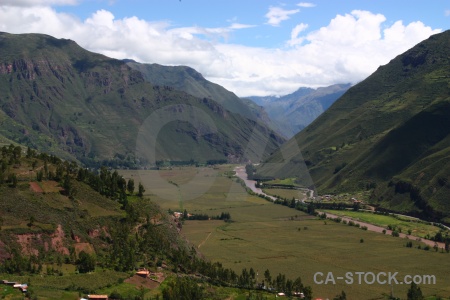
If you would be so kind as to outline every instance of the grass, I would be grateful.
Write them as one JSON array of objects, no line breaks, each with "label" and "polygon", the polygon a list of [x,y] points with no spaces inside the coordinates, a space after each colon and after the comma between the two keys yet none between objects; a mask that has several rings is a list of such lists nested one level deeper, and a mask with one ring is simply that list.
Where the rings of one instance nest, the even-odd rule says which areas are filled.
[{"label": "grass", "polygon": [[219,214],[223,211],[235,207],[239,207],[267,203],[260,198],[254,197],[248,198],[246,193],[239,184],[229,179],[225,174],[234,167],[230,165],[220,166],[220,169],[209,167],[200,168],[188,167],[178,167],[167,170],[155,171],[157,170],[123,170],[119,173],[126,178],[132,178],[137,182],[142,182],[146,190],[145,195],[165,209],[178,210],[187,209],[189,213],[196,213]]},{"label": "grass", "polygon": [[[186,222],[182,231],[189,239],[192,233],[197,242],[203,239],[200,233],[204,231],[203,240],[209,235],[199,250],[209,259],[220,262],[238,272],[245,268],[251,267],[259,271],[260,277],[264,270],[270,269],[272,276],[284,272],[290,279],[300,276],[305,283],[312,286],[315,296],[331,298],[344,289],[350,299],[370,299],[374,296],[390,292],[390,287],[383,285],[349,285],[338,281],[336,285],[318,285],[313,283],[313,277],[316,272],[332,272],[337,276],[343,276],[347,272],[398,272],[402,276],[408,274],[434,274],[437,278],[437,285],[420,286],[426,295],[438,294],[447,296],[450,292],[447,277],[448,264],[441,261],[448,260],[448,253],[438,253],[405,247],[406,240],[361,230],[341,224],[330,222],[326,225],[320,220],[312,220],[290,221],[284,220],[252,221],[238,220],[234,223],[220,226],[211,222],[191,221]],[[395,286],[396,294],[406,295],[407,286]],[[418,247],[418,242],[413,241],[414,247]],[[360,239],[364,239],[364,243],[360,243]],[[255,208],[254,213],[260,213]]]},{"label": "grass", "polygon": [[[282,146],[283,150],[275,151],[268,160],[257,168],[257,175],[281,178],[300,177],[302,163],[306,164],[315,186],[321,194],[332,193],[352,192],[375,188],[372,203],[401,212],[421,211],[426,204],[436,211],[428,214],[429,218],[444,219],[450,215],[450,206],[448,201],[449,185],[438,183],[450,179],[448,162],[450,138],[448,129],[450,125],[448,115],[450,111],[448,88],[450,74],[448,66],[449,60],[442,50],[449,45],[449,32],[428,39],[394,59],[388,64],[380,68],[365,80],[352,87],[337,101],[311,124]],[[412,183],[414,190],[418,192],[425,203],[417,205],[418,200],[406,193],[396,193],[395,185],[399,180]],[[417,57],[427,58],[417,65],[409,63]],[[435,153],[441,153],[442,159],[436,158]],[[310,185],[306,177],[305,184]]]},{"label": "grass", "polygon": [[263,192],[270,195],[277,196],[283,198],[285,198],[289,200],[293,198],[298,199],[302,199],[306,197],[305,193],[301,191],[297,190],[289,189],[280,189],[274,188],[272,189],[263,189]]},{"label": "grass", "polygon": [[[26,231],[34,232],[38,229],[43,230],[54,230],[57,224],[61,224],[66,232],[73,230],[82,232],[86,232],[85,228],[96,227],[92,224],[97,224],[103,218],[122,216],[124,212],[120,210],[120,204],[104,197],[94,191],[84,184],[76,181],[73,182],[78,191],[77,196],[75,201],[70,200],[69,198],[56,191],[55,183],[44,181],[40,183],[45,187],[52,187],[56,192],[36,193],[31,190],[28,182],[19,182],[17,188],[11,188],[4,185],[0,186],[0,211],[4,219],[3,226],[4,229]],[[34,219],[34,226],[30,227],[27,224],[32,216]]]},{"label": "grass", "polygon": [[296,184],[296,178],[287,178],[283,179],[277,179],[265,182],[265,183],[270,184],[283,185],[298,186],[298,184]]},{"label": "grass", "polygon": [[412,235],[420,237],[433,236],[441,230],[437,227],[423,222],[419,222],[412,218],[402,217],[397,217],[385,215],[375,214],[370,212],[342,210],[324,210],[324,212],[328,212],[340,216],[345,216],[364,222],[380,226],[385,228],[389,225],[400,227],[403,233],[407,233],[411,229]]},{"label": "grass", "polygon": [[79,299],[79,291],[82,294],[95,293],[107,287],[111,287],[121,283],[123,279],[125,279],[130,275],[126,273],[107,270],[98,270],[88,274],[77,274],[71,273],[60,276],[49,275],[29,276],[30,275],[23,276],[4,274],[0,274],[0,277],[12,281],[27,283],[35,294],[39,296],[38,300],[51,299]]},{"label": "grass", "polygon": [[22,294],[18,289],[14,289],[12,286],[4,285],[0,285],[0,297],[1,299],[12,300],[21,300],[23,299],[23,295]]},{"label": "grass", "polygon": [[[269,269],[274,277],[280,272],[293,279],[300,276],[305,284],[312,286],[315,297],[332,298],[344,289],[349,299],[374,299],[390,292],[392,287],[385,285],[349,285],[339,281],[334,285],[318,285],[313,282],[313,277],[316,272],[332,272],[337,276],[344,276],[346,272],[399,272],[400,276],[408,274],[416,275],[431,274],[437,277],[437,285],[421,285],[422,290],[426,296],[438,295],[445,296],[450,295],[448,280],[449,254],[417,249],[419,242],[413,240],[413,248],[405,247],[407,240],[368,231],[329,221],[325,224],[323,220],[312,218],[298,211],[246,194],[243,188],[225,175],[233,166],[223,166],[219,169],[174,168],[170,170],[137,172],[130,171],[120,172],[132,178],[142,179],[150,198],[166,209],[179,209],[178,190],[187,191],[201,185],[204,192],[181,203],[191,213],[205,213],[213,216],[223,211],[229,212],[233,222],[227,223],[220,221],[185,221],[181,232],[196,246],[207,259],[218,261],[240,273],[243,268],[252,268],[258,271],[260,281],[264,270]],[[162,178],[178,185],[169,184],[162,188],[149,181],[155,176],[157,171]],[[395,285],[394,290],[396,295],[405,297],[408,287],[404,285]],[[164,199],[161,194],[172,192],[175,199]],[[183,197],[191,195],[182,193]]]},{"label": "grass", "polygon": [[137,287],[131,284],[127,283],[122,283],[106,287],[99,290],[98,293],[101,294],[105,294],[109,295],[114,292],[118,293],[123,297],[126,299],[134,299],[134,297],[139,295],[139,291]]}]

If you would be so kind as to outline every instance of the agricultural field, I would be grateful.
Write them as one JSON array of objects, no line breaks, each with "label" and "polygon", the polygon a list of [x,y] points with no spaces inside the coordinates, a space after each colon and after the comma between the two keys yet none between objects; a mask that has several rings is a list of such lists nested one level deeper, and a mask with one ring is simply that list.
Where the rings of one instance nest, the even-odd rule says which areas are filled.
[{"label": "agricultural field", "polygon": [[417,219],[405,217],[393,217],[395,216],[377,214],[369,212],[361,211],[339,210],[322,210],[329,213],[340,216],[346,216],[359,221],[368,223],[382,227],[387,228],[389,225],[394,226],[398,229],[401,228],[401,232],[406,233],[410,230],[411,231],[411,235],[424,238],[428,236],[428,237],[432,237],[441,230],[441,229],[436,226],[431,225],[427,222],[419,221]]},{"label": "agricultural field", "polygon": [[233,169],[233,165],[225,165],[217,167],[203,167],[199,168],[191,167],[175,167],[159,171],[155,170],[123,170],[118,172],[127,179],[133,178],[136,184],[141,181],[145,188],[144,195],[159,205],[163,208],[175,211],[186,209],[190,213],[206,213],[216,211],[220,212],[231,207],[251,206],[255,204],[264,204],[267,202],[257,197],[249,197],[243,188],[233,180],[230,179],[229,171]]},{"label": "agricultural field", "polygon": [[262,190],[264,191],[263,192],[269,195],[275,196],[281,198],[285,198],[289,200],[293,198],[298,199],[303,199],[307,197],[307,195],[303,191],[291,189],[271,188],[270,189],[266,188]]},{"label": "agricultural field", "polygon": [[[89,274],[75,274],[75,272],[67,273],[62,276],[53,275],[31,276],[28,275],[22,276],[7,274],[0,274],[1,278],[11,281],[15,281],[29,284],[32,295],[39,295],[39,300],[51,299],[74,300],[79,299],[80,295],[87,294],[100,289],[116,285],[129,276],[127,273],[119,272],[108,270],[100,270]],[[6,286],[0,284],[0,288],[6,289]],[[137,288],[132,287],[127,290],[132,291]],[[23,295],[18,298],[11,298],[14,299],[23,299]],[[78,289],[81,292],[73,292]],[[64,270],[64,265],[62,269]]]},{"label": "agricultural field", "polygon": [[[151,199],[167,209],[177,210],[184,209],[193,214],[201,213],[213,216],[225,211],[231,214],[232,223],[217,220],[203,221],[184,221],[182,232],[199,250],[207,259],[220,262],[238,272],[245,268],[252,268],[258,271],[259,280],[263,280],[263,273],[268,268],[273,276],[282,273],[293,279],[300,276],[304,283],[311,286],[315,297],[332,298],[344,289],[349,299],[382,299],[393,291],[395,296],[405,298],[409,284],[358,284],[354,275],[355,280],[354,284],[347,284],[342,280],[336,280],[336,284],[316,284],[313,277],[316,272],[328,273],[333,272],[334,276],[345,276],[346,272],[398,272],[397,278],[402,279],[404,275],[435,275],[437,284],[420,285],[424,294],[429,297],[436,295],[450,299],[450,288],[448,282],[448,270],[450,266],[450,254],[439,251],[418,249],[420,242],[412,241],[414,247],[406,248],[407,240],[364,230],[328,220],[320,220],[293,209],[272,203],[249,194],[226,173],[233,166],[222,166],[218,168],[174,168],[170,170],[152,171],[130,171],[121,172],[126,176],[142,181],[146,189],[146,193]],[[166,185],[160,186],[151,180],[158,177],[160,181],[166,181]]]}]

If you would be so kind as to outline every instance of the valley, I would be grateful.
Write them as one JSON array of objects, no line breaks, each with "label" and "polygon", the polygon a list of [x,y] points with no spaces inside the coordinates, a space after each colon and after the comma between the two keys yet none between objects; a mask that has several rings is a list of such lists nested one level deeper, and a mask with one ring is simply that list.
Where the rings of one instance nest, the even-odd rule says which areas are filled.
[{"label": "valley", "polygon": [[[270,270],[272,276],[282,273],[291,278],[301,277],[303,282],[312,287],[314,298],[331,298],[344,290],[350,299],[386,299],[384,295],[390,294],[392,287],[387,285],[349,285],[339,281],[334,285],[319,285],[314,283],[313,275],[317,272],[331,272],[342,275],[348,272],[398,272],[402,276],[413,271],[423,274],[435,274],[438,279],[436,285],[420,285],[421,289],[429,299],[434,299],[432,295],[444,296],[450,294],[445,282],[448,265],[446,261],[449,254],[439,248],[437,252],[432,248],[427,251],[416,247],[424,248],[426,244],[417,240],[394,237],[389,233],[375,232],[317,217],[249,194],[232,174],[235,167],[223,165],[216,168],[197,168],[181,167],[157,171],[121,171],[128,178],[148,178],[159,176],[171,184],[164,188],[153,185],[143,180],[146,187],[146,195],[165,209],[173,212],[186,210],[188,214],[215,216],[227,211],[231,216],[231,222],[227,223],[220,220],[185,220],[180,232],[198,248],[205,257],[238,271],[244,268],[257,270],[261,281],[266,268]],[[393,287],[395,295],[405,295],[410,286],[398,284]],[[203,191],[201,195],[195,195],[190,189]],[[413,242],[411,248],[405,246],[408,241]],[[178,189],[186,193],[177,194]],[[243,170],[243,166],[236,169]]]},{"label": "valley", "polygon": [[[409,300],[450,299],[448,272],[450,265],[450,119],[449,68],[450,30],[430,37],[397,57],[357,84],[337,84],[315,89],[303,87],[291,94],[279,97],[241,97],[206,79],[191,67],[140,63],[130,59],[115,59],[86,50],[73,41],[40,34],[15,34],[0,32],[0,273],[5,280],[27,283],[30,289],[23,293],[8,287],[0,290],[0,297],[7,299],[49,300],[54,299],[75,300],[93,294],[109,295],[109,299],[178,300],[181,293],[188,299],[252,300],[300,297],[300,291],[308,299],[362,299],[403,300],[413,286],[404,280],[408,276],[434,279],[419,284],[423,296]],[[347,282],[343,280],[317,281],[317,275],[331,274],[342,279],[349,274],[386,274],[397,273],[400,282]]]}]

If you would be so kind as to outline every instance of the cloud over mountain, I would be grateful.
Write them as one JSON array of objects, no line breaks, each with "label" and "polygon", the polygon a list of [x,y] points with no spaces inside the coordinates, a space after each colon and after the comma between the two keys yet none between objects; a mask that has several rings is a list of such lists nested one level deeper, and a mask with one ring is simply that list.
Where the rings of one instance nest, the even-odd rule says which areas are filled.
[{"label": "cloud over mountain", "polygon": [[[285,44],[274,48],[252,47],[228,43],[228,36],[239,30],[245,30],[256,25],[233,23],[226,27],[207,28],[198,26],[186,27],[178,27],[168,21],[150,21],[135,17],[116,18],[113,13],[107,10],[99,10],[83,20],[73,15],[57,11],[49,5],[68,4],[76,4],[76,0],[23,0],[17,1],[7,0],[0,5],[0,31],[15,33],[37,32],[74,40],[84,48],[116,58],[129,58],[140,62],[157,63],[167,65],[187,65],[201,72],[207,79],[222,85],[240,96],[278,94],[284,94],[294,91],[300,86],[318,87],[347,82],[358,82],[399,54],[430,36],[441,31],[427,26],[421,22],[412,22],[404,25],[402,21],[386,24],[386,16],[368,11],[355,10],[347,14],[335,16],[328,24],[315,31],[306,32],[309,24],[298,23],[285,38]],[[269,24],[276,25],[298,11],[272,8],[266,16]],[[299,7],[309,7],[304,2]]]}]

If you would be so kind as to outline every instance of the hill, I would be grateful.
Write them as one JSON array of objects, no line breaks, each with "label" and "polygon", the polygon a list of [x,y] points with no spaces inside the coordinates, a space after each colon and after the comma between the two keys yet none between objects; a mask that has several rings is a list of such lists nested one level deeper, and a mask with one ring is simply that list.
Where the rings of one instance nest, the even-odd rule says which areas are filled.
[{"label": "hill", "polygon": [[350,88],[351,84],[337,84],[331,86],[314,89],[310,88],[301,88],[291,94],[279,97],[250,97],[250,99],[260,105],[267,111],[270,118],[276,126],[277,130],[287,137],[290,138],[307,126],[313,121]]},{"label": "hill", "polygon": [[393,59],[386,65],[381,67],[364,81],[351,88],[328,109],[311,124],[274,153],[258,171],[260,175],[280,177],[294,177],[307,166],[315,186],[323,193],[338,193],[370,190],[370,201],[379,207],[422,216],[426,218],[450,222],[450,204],[447,197],[450,187],[450,109],[450,100],[448,89],[450,82],[450,61],[447,50],[450,46],[450,30],[433,36]]},{"label": "hill", "polygon": [[[76,259],[82,251],[91,255],[96,254],[98,265],[111,267],[121,271],[133,270],[140,256],[156,253],[157,249],[147,241],[146,254],[136,250],[136,257],[125,257],[123,251],[131,251],[127,240],[136,224],[144,223],[145,218],[160,225],[152,234],[159,239],[158,244],[167,248],[180,249],[188,246],[178,235],[176,223],[155,204],[140,197],[136,186],[126,181],[115,172],[102,168],[98,174],[48,154],[37,152],[29,148],[26,152],[19,146],[11,145],[1,147],[0,162],[0,239],[0,260],[2,264],[0,271],[8,273],[41,272],[36,269],[38,265],[58,263],[76,264]],[[145,230],[135,234],[144,234]]]},{"label": "hill", "polygon": [[201,98],[208,98],[213,99],[223,106],[225,109],[256,121],[257,117],[243,101],[233,93],[219,85],[206,80],[198,71],[186,66],[165,66],[157,64],[143,64],[131,61],[127,61],[127,65],[143,74],[145,80],[155,85],[172,87],[177,90],[183,91],[196,97]]},{"label": "hill", "polygon": [[[91,166],[97,166],[106,161],[110,164],[131,167],[160,160],[205,162],[209,161],[244,161],[249,159],[256,161],[269,154],[285,140],[263,124],[227,110],[220,102],[230,102],[214,99],[224,99],[215,93],[199,98],[167,85],[160,86],[149,83],[146,79],[151,72],[143,73],[132,68],[125,62],[87,51],[71,41],[38,34],[26,34],[16,35],[0,32],[0,120],[2,124],[0,133],[4,138],[44,151],[57,154],[62,158],[75,159]],[[157,132],[145,126],[156,116],[165,121]],[[138,139],[148,135],[157,136],[156,144],[142,144]],[[220,92],[228,95],[226,91],[217,87]]]},{"label": "hill", "polygon": [[[26,291],[15,293],[12,287],[2,289],[2,295],[11,294],[16,299],[76,299],[88,294],[106,294],[113,299],[161,299],[179,299],[179,294],[190,295],[188,299],[229,299],[231,295],[243,298],[253,293],[268,296],[269,292],[260,290],[254,270],[245,268],[239,272],[203,258],[196,248],[180,233],[187,214],[170,214],[144,195],[145,190],[140,182],[134,182],[134,178],[126,179],[117,172],[104,167],[94,171],[81,167],[75,163],[62,160],[55,156],[37,152],[29,148],[25,151],[21,147],[12,145],[0,147],[0,241],[0,273],[3,279],[15,283],[26,283]],[[311,288],[303,285],[300,278],[294,281],[281,274],[283,285],[290,285],[288,293],[298,290],[303,290],[311,295]],[[221,220],[230,221],[230,213],[222,213]]]}]

